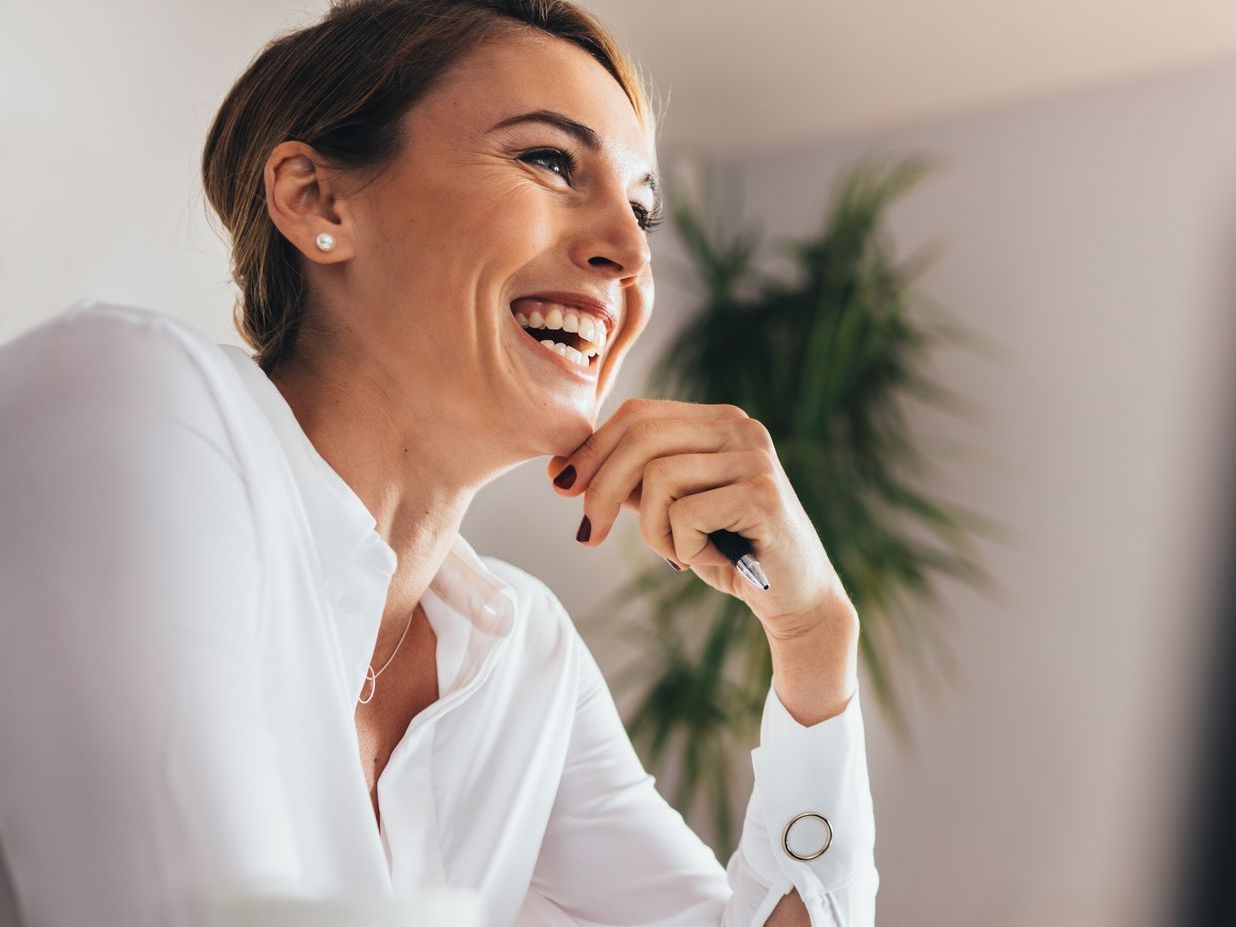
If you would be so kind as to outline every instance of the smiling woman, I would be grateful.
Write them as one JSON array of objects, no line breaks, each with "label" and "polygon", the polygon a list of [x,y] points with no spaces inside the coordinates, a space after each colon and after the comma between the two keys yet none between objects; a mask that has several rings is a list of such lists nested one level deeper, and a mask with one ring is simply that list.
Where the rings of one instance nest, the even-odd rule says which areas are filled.
[{"label": "smiling woman", "polygon": [[[562,0],[358,0],[335,4],[319,22],[276,39],[258,54],[221,104],[202,155],[204,189],[231,239],[237,328],[251,350],[212,343],[197,330],[157,310],[84,300],[0,349],[0,524],[5,532],[0,587],[12,614],[0,653],[0,827],[17,913],[27,924],[161,925],[187,924],[192,903],[233,894],[390,899],[444,884],[476,892],[481,925],[871,925],[878,878],[857,679],[857,617],[781,468],[765,428],[736,407],[630,399],[600,428],[596,414],[653,306],[649,235],[661,215],[652,118],[633,68],[594,19]],[[603,676],[562,606],[546,584],[504,561],[477,555],[458,531],[475,493],[516,464],[548,456],[556,493],[583,498],[580,543],[600,544],[623,506],[638,512],[649,547],[744,602],[766,631],[774,663],[746,828],[725,869],[661,797],[631,748]],[[707,535],[722,528],[744,535],[771,578],[771,591],[752,592]],[[53,672],[55,696],[29,703]]]}]

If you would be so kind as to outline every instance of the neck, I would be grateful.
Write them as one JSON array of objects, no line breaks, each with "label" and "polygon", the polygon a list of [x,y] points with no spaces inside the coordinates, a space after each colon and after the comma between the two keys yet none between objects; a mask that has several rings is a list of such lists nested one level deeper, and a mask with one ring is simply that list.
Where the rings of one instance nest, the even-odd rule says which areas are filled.
[{"label": "neck", "polygon": [[520,462],[503,452],[484,423],[460,422],[456,415],[437,404],[432,390],[402,390],[393,379],[382,376],[376,365],[339,358],[326,365],[301,361],[276,370],[272,378],[320,455],[356,493],[376,520],[376,529],[398,555],[398,565],[390,585],[378,641],[379,654],[393,645],[406,626],[406,621],[446,557],[473,498],[482,486]]}]

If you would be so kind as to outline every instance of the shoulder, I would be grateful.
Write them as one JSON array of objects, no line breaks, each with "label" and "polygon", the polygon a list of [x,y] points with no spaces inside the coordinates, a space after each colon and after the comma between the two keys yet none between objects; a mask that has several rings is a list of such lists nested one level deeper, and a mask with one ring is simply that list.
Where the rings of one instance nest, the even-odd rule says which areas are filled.
[{"label": "shoulder", "polygon": [[188,359],[209,367],[226,360],[215,344],[201,331],[189,323],[162,311],[83,297],[0,346],[6,369],[16,366],[34,366],[22,361],[34,355],[45,362],[63,358],[84,362],[89,358],[97,358],[99,363],[122,367],[135,363],[166,361],[169,371],[186,367],[169,362]]},{"label": "shoulder", "polygon": [[163,416],[200,429],[225,430],[221,406],[239,382],[234,367],[217,344],[191,324],[159,310],[83,298],[0,346],[0,420],[31,420],[59,413],[98,416],[113,421],[136,417],[153,426]]},{"label": "shoulder", "polygon": [[206,576],[212,566],[239,556],[247,564],[254,556],[255,543],[251,476],[237,451],[237,420],[223,411],[229,388],[220,386],[226,355],[211,359],[209,338],[167,314],[83,299],[0,347],[0,488],[0,523],[18,524],[13,536],[28,538],[31,557],[39,550],[59,563],[76,564],[84,575],[106,562],[110,571],[104,585],[129,568],[149,580],[163,566],[168,577]]},{"label": "shoulder", "polygon": [[608,682],[595,656],[565,607],[547,583],[521,568],[492,556],[481,556],[482,560],[489,569],[512,588],[518,603],[516,618],[517,656],[516,662],[524,679],[536,679],[538,689],[553,688],[550,680],[556,680],[572,693],[573,704],[584,705],[598,698],[612,700]]}]

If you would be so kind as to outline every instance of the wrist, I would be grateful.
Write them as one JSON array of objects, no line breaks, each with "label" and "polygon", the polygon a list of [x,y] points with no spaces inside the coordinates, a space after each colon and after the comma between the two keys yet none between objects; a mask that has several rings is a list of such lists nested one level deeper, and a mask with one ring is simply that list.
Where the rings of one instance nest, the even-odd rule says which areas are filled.
[{"label": "wrist", "polygon": [[815,615],[782,624],[780,633],[768,632],[776,694],[789,713],[802,725],[809,726],[840,714],[847,706],[857,687],[857,655],[860,626],[856,610],[847,599],[820,609]]}]

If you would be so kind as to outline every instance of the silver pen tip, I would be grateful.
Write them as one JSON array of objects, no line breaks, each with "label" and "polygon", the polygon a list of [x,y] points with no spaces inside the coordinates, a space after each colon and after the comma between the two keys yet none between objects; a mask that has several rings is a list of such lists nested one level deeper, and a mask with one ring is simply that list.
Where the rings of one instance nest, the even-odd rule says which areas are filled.
[{"label": "silver pen tip", "polygon": [[735,565],[739,572],[756,588],[764,590],[769,589],[769,583],[758,561],[752,556],[748,554],[741,556]]}]

